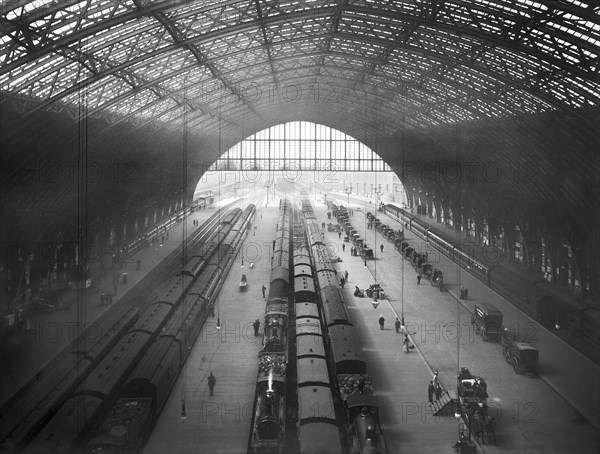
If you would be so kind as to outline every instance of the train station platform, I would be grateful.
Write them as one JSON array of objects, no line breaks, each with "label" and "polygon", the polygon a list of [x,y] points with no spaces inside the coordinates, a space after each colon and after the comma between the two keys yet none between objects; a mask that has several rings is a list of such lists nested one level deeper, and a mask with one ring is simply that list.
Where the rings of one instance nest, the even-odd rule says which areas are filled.
[{"label": "train station platform", "polygon": [[[258,353],[262,344],[262,338],[254,336],[253,322],[257,319],[263,322],[266,301],[262,294],[263,284],[268,295],[271,265],[272,240],[275,234],[279,211],[279,199],[275,198],[258,206],[255,220],[217,298],[214,317],[207,319],[170,396],[143,451],[147,454],[188,453],[208,454],[219,453],[245,454],[248,448],[258,368]],[[207,379],[211,372],[216,378],[214,396],[210,395]],[[186,421],[181,420],[182,401],[186,401]],[[247,279],[247,286],[241,289],[239,284],[243,273]]]},{"label": "train station platform", "polygon": [[[61,306],[67,309],[57,310],[50,313],[28,313],[24,330],[12,330],[3,336],[0,351],[0,404],[6,401],[71,342],[87,327],[91,326],[102,313],[109,311],[119,301],[132,306],[136,304],[135,294],[130,292],[161,263],[180,248],[184,237],[191,233],[216,212],[222,209],[222,205],[214,204],[203,210],[196,211],[170,227],[148,246],[116,263],[111,252],[105,252],[90,264],[93,282],[91,288],[67,290],[61,294]],[[101,305],[101,296],[104,292],[112,295],[112,304]]]},{"label": "train station platform", "polygon": [[[253,334],[252,322],[257,318],[263,321],[265,302],[261,290],[263,283],[268,289],[270,272],[270,252],[278,216],[278,198],[268,206],[259,208],[255,223],[242,248],[245,267],[241,269],[241,256],[237,257],[219,295],[215,317],[206,323],[190,355],[182,376],[178,380],[143,452],[147,454],[222,453],[240,454],[247,453],[257,370],[257,356],[261,342]],[[420,453],[448,453],[458,437],[458,423],[454,417],[433,417],[433,410],[426,402],[427,388],[432,372],[418,351],[407,354],[401,354],[401,335],[394,330],[395,311],[393,305],[384,300],[376,311],[368,298],[355,298],[352,294],[355,285],[365,285],[373,280],[372,271],[364,266],[359,257],[350,258],[349,249],[344,253],[336,234],[325,232],[325,238],[334,253],[344,260],[336,264],[339,276],[348,271],[348,283],[342,291],[355,325],[360,334],[375,392],[382,405],[383,430],[389,453],[403,452]],[[326,220],[326,208],[316,200],[311,200],[318,220]],[[217,380],[214,396],[210,396],[207,379],[211,371]],[[247,275],[248,287],[245,292],[239,291],[239,280],[242,273]],[[379,330],[378,317],[383,313],[387,321],[384,331]],[[185,399],[187,419],[181,420],[181,399]],[[216,330],[216,318],[220,318],[221,330]],[[248,267],[254,259],[254,268]]]},{"label": "train station platform", "polygon": [[[600,371],[598,366],[510,303],[475,277],[441,255],[428,257],[444,274],[445,291],[441,291],[426,279],[417,284],[417,273],[378,231],[367,228],[364,211],[375,212],[375,206],[363,201],[348,202],[345,196],[334,202],[354,209],[354,216],[348,220],[375,252],[375,260],[367,260],[368,274],[365,281],[364,264],[362,257],[350,257],[351,243],[346,243],[346,251],[340,251],[341,243],[336,234],[326,235],[343,260],[339,265],[348,269],[350,277],[349,287],[345,292],[346,301],[354,301],[362,310],[353,309],[352,315],[363,312],[368,318],[364,323],[368,327],[363,345],[385,360],[374,361],[380,366],[379,373],[388,378],[383,384],[398,382],[404,385],[395,390],[394,423],[417,419],[427,426],[427,384],[434,370],[439,371],[440,383],[451,392],[455,390],[458,367],[468,367],[473,374],[484,377],[488,385],[490,414],[497,418],[497,447],[488,443],[478,446],[481,451],[492,453],[513,450],[517,452],[541,452],[551,450],[566,452],[597,452],[600,447],[600,424],[599,397]],[[504,312],[504,325],[516,329],[540,350],[539,377],[517,375],[505,361],[500,344],[482,341],[471,328],[470,318],[475,302],[489,301]],[[390,444],[403,452],[436,452],[435,442],[428,438],[417,437],[419,425],[407,431],[401,424],[385,431],[389,439],[397,426],[398,438],[391,437]],[[390,344],[376,324],[381,312],[389,323],[397,316],[405,319],[407,330],[418,354],[403,354],[400,339]],[[386,300],[374,311],[369,298],[356,298],[351,295],[355,285],[364,288],[376,281],[384,288]],[[436,423],[435,437],[445,431],[450,423],[448,419]],[[377,213],[383,223],[401,228],[393,219]],[[461,286],[469,288],[469,300],[459,299]],[[405,228],[406,239],[415,242],[422,241]],[[327,222],[326,209],[321,202],[321,220]],[[448,452],[449,443],[441,443],[438,449]],[[456,427],[446,436],[457,438]],[[426,450],[420,442],[424,440],[432,444]],[[396,372],[393,365],[407,363]],[[403,414],[397,407],[408,409]],[[410,444],[414,434],[416,445]],[[382,419],[387,423],[385,412]]]},{"label": "train station platform", "polygon": [[[540,273],[536,273],[530,270],[521,262],[504,254],[502,250],[494,246],[483,246],[476,243],[475,239],[454,230],[448,226],[437,221],[427,215],[412,213],[411,215],[421,220],[424,225],[429,225],[434,231],[454,244],[461,244],[463,249],[468,251],[469,255],[483,264],[490,270],[489,286],[514,305],[551,330],[553,334],[571,345],[600,366],[600,342],[596,331],[582,329],[580,319],[582,313],[592,307],[590,303],[578,298],[565,287],[549,283]],[[548,295],[556,306],[552,307],[551,314],[540,313],[539,300],[542,295]],[[554,327],[558,323],[559,328]]]}]

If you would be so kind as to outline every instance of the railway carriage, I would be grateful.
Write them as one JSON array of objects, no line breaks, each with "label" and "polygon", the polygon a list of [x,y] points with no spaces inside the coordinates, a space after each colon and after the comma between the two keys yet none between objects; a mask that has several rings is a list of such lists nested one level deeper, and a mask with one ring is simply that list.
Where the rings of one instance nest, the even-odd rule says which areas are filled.
[{"label": "railway carriage", "polygon": [[[298,398],[298,426],[300,453],[341,453],[342,451],[338,426],[326,358],[315,350],[314,342],[301,342],[297,344]],[[323,345],[318,340],[315,345]],[[310,335],[303,335],[305,338]]]},{"label": "railway carriage", "polygon": [[[330,352],[331,364],[340,396],[345,403],[344,407],[350,427],[347,432],[350,441],[338,445],[340,439],[337,428],[333,423],[333,413],[327,413],[329,403],[328,394],[323,383],[328,379],[318,377],[317,371],[323,371],[323,364],[319,361],[320,350],[302,354],[302,363],[298,363],[299,373],[298,382],[312,380],[313,386],[299,387],[300,422],[299,426],[300,452],[337,452],[347,446],[352,454],[385,453],[386,449],[379,423],[379,405],[376,398],[372,397],[372,386],[367,373],[367,364],[359,341],[339,288],[335,270],[323,246],[311,244],[317,287],[321,304],[323,327],[327,332],[327,340],[326,351]],[[317,308],[306,304],[296,304],[297,311],[304,316],[297,318],[297,338],[313,335],[312,339],[319,338],[314,332],[317,325],[313,322],[311,334],[309,321],[317,317]],[[342,223],[347,219],[345,210],[333,206],[334,215],[346,229],[352,230],[351,225]],[[319,415],[309,420],[310,408],[318,409]],[[307,342],[303,340],[297,344],[306,349]],[[374,216],[369,212],[372,221]],[[299,359],[301,354],[298,350]]]},{"label": "railway carriage", "polygon": [[100,419],[104,411],[109,409],[116,391],[128,374],[132,370],[170,316],[173,310],[173,304],[164,302],[158,302],[149,307],[134,325],[128,334],[123,337],[90,374],[82,384],[55,414],[27,448],[27,452],[70,452],[93,427]]},{"label": "railway carriage", "polygon": [[311,272],[311,268],[305,265],[296,265],[294,268],[294,297],[296,301],[316,301],[317,297],[314,279],[311,274],[305,274]]}]

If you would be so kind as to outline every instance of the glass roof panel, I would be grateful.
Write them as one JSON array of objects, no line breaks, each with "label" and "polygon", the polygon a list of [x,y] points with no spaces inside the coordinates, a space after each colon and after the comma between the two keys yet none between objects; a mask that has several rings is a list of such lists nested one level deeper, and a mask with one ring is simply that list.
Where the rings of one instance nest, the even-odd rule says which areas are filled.
[{"label": "glass roof panel", "polygon": [[[435,19],[430,18],[430,2],[371,0],[357,0],[345,5],[333,0],[270,0],[259,2],[263,21],[257,21],[258,10],[255,2],[214,0],[188,3],[156,2],[147,14],[141,14],[136,2],[92,1],[17,0],[0,13],[8,25],[0,37],[0,89],[50,102],[78,103],[74,88],[78,82],[86,82],[91,110],[104,105],[111,112],[122,113],[126,102],[136,105],[126,112],[144,112],[144,102],[149,104],[144,116],[159,116],[157,109],[168,107],[176,119],[183,83],[206,109],[221,109],[224,94],[231,119],[251,113],[254,107],[270,108],[263,96],[251,97],[249,83],[300,83],[306,86],[337,80],[354,96],[344,96],[344,102],[368,103],[366,97],[378,90],[389,102],[389,123],[396,121],[393,112],[406,112],[406,104],[422,110],[413,117],[415,122],[450,122],[452,118],[471,119],[600,105],[600,83],[597,78],[600,37],[600,6],[575,0],[554,2],[551,10],[543,3],[530,0],[480,0],[476,3],[453,0],[439,3]],[[473,87],[468,107],[429,114],[425,103],[433,103],[441,110],[467,94],[462,85]],[[240,100],[239,86],[248,92]],[[156,102],[158,96],[170,101]],[[130,93],[136,89],[144,95]]]}]

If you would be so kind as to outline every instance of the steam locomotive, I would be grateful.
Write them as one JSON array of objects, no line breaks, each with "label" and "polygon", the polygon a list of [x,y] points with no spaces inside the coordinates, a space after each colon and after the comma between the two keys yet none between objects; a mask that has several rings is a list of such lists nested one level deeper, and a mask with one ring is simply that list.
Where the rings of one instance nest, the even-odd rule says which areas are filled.
[{"label": "steam locomotive", "polygon": [[263,346],[260,353],[250,445],[250,453],[282,452],[285,446],[286,420],[286,397],[285,393],[288,349],[288,317],[290,290],[290,229],[291,203],[286,199],[281,199],[271,266],[270,286],[265,309],[263,328]]}]

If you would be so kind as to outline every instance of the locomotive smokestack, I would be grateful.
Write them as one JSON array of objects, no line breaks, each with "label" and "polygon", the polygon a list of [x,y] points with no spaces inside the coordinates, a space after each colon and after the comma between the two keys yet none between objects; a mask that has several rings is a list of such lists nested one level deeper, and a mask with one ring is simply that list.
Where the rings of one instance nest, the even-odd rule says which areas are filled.
[{"label": "locomotive smokestack", "polygon": [[271,392],[273,391],[272,387],[273,377],[273,369],[270,369],[268,377],[268,391]]}]

